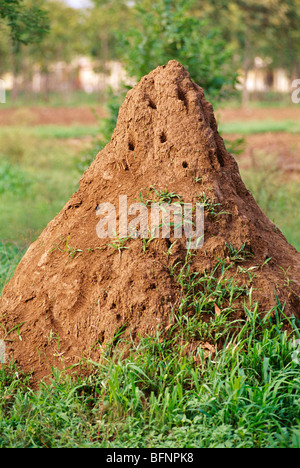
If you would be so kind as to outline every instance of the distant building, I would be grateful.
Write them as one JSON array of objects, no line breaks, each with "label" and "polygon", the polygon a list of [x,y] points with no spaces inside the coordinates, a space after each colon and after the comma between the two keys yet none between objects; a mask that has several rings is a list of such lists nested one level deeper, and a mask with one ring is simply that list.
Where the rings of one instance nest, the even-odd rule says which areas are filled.
[{"label": "distant building", "polygon": [[[291,90],[291,80],[287,73],[284,69],[278,68],[274,70],[270,68],[271,61],[267,59],[263,61],[260,57],[256,57],[254,61],[254,66],[248,73],[246,84],[246,87],[249,93],[256,92],[266,92],[270,91],[282,93],[289,93]],[[244,78],[241,78],[242,83]]]},{"label": "distant building", "polygon": [[[6,90],[11,90],[16,82],[18,89],[35,93],[43,93],[55,91],[66,93],[76,90],[82,90],[88,93],[98,92],[102,92],[109,86],[116,90],[120,88],[121,83],[125,81],[127,84],[134,85],[135,81],[128,78],[124,69],[120,63],[116,61],[110,61],[100,67],[99,64],[88,57],[78,57],[69,64],[62,62],[58,62],[50,66],[46,74],[37,66],[35,66],[29,78],[24,75],[20,75],[15,81],[11,73],[1,77],[5,83]],[[285,69],[270,69],[270,61],[261,59],[256,57],[254,67],[249,72],[247,77],[246,86],[249,93],[270,91],[284,93],[292,92],[291,81]],[[244,79],[241,75],[241,83]]]}]

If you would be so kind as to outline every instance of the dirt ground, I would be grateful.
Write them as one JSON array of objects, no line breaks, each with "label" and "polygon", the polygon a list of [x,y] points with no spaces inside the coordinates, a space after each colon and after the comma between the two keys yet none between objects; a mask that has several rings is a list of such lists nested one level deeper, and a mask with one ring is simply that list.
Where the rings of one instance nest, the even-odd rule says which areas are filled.
[{"label": "dirt ground", "polygon": [[[15,108],[5,109],[0,107],[0,126],[9,125],[63,125],[65,126],[78,124],[85,125],[97,125],[97,119],[92,110],[91,107],[85,106],[75,108],[57,107],[41,107]],[[102,107],[94,106],[96,112],[99,117],[105,117],[105,112]]]},{"label": "dirt ground", "polygon": [[[97,120],[90,106],[82,106],[77,108],[55,107],[41,107],[15,108],[6,109],[3,107],[0,108],[0,125],[16,125],[20,124],[43,125],[48,125],[52,124],[59,125],[72,125],[76,124],[89,125],[97,124]],[[287,120],[300,121],[300,106],[295,105],[285,108],[276,108],[246,109],[226,109],[218,110],[216,114],[216,118],[226,122],[233,121],[270,120]],[[95,104],[94,108],[99,117],[105,116],[105,110],[100,106]]]},{"label": "dirt ground", "polygon": [[[266,133],[254,134],[245,136],[242,153],[237,158],[240,167],[245,170],[251,167],[254,168],[257,163],[257,160],[261,157],[272,156],[277,168],[281,170],[290,180],[295,178],[298,180],[300,177],[300,141],[299,134],[292,134],[284,132],[280,132],[272,133]],[[236,135],[224,135],[225,140],[231,141],[241,137],[241,135],[235,134]]]},{"label": "dirt ground", "polygon": [[229,121],[239,121],[262,120],[293,120],[300,121],[300,106],[294,105],[289,107],[283,108],[279,108],[269,107],[253,109],[223,109],[217,111],[217,117],[220,116],[222,121],[228,122]]}]

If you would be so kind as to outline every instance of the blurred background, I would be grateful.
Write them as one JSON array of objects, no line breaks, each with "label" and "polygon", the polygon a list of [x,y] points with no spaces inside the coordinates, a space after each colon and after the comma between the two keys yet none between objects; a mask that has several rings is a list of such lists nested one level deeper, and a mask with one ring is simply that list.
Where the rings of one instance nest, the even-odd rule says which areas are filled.
[{"label": "blurred background", "polygon": [[24,250],[59,211],[77,188],[81,175],[109,139],[114,128],[119,108],[129,87],[154,68],[176,58],[189,70],[193,80],[204,88],[206,96],[213,104],[221,133],[228,149],[237,159],[245,182],[261,207],[296,248],[300,250],[300,219],[299,215],[300,185],[300,104],[291,96],[300,96],[295,87],[300,76],[300,0],[235,0],[231,1],[215,0],[153,0],[0,0],[0,75],[1,97],[5,87],[5,102],[0,103],[0,288],[10,276]]}]

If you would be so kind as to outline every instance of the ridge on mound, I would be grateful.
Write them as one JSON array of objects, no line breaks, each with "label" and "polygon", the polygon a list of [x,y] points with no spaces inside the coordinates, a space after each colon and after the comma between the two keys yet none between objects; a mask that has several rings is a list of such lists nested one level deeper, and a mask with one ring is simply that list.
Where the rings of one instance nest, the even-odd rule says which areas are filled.
[{"label": "ridge on mound", "polygon": [[[82,355],[98,356],[102,346],[111,341],[121,329],[135,340],[139,335],[154,334],[158,326],[166,327],[182,296],[182,290],[176,281],[176,267],[184,263],[187,253],[184,239],[152,239],[143,243],[141,239],[99,239],[96,230],[99,220],[97,209],[100,203],[110,203],[118,209],[120,195],[127,195],[128,205],[138,200],[146,204],[154,199],[180,200],[187,203],[203,202],[205,212],[205,234],[203,247],[193,251],[191,270],[202,276],[216,266],[216,257],[236,264],[234,275],[238,284],[248,284],[251,289],[252,302],[259,301],[261,311],[268,311],[279,301],[283,304],[285,314],[300,317],[300,254],[288,243],[283,235],[262,212],[241,179],[236,161],[226,150],[222,139],[218,133],[212,105],[205,100],[203,89],[192,81],[189,74],[179,62],[171,61],[165,66],[159,67],[146,76],[128,93],[119,113],[117,125],[110,142],[98,155],[81,179],[79,189],[61,211],[47,226],[35,243],[31,245],[4,291],[0,301],[1,338],[6,340],[8,354],[14,357],[23,369],[34,372],[38,379],[50,373],[51,366],[70,365],[78,361]],[[241,316],[241,309],[236,309],[237,316]],[[117,230],[121,220],[117,217]]]}]

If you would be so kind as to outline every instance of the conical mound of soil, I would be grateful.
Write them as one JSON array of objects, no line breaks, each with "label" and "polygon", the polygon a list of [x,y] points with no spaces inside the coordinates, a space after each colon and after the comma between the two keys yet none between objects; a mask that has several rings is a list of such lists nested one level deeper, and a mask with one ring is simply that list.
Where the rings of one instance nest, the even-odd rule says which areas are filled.
[{"label": "conical mound of soil", "polygon": [[[222,139],[218,133],[212,106],[205,100],[203,90],[191,80],[188,72],[177,61],[170,61],[167,66],[159,67],[141,80],[128,94],[120,111],[117,125],[110,142],[99,154],[81,179],[79,188],[55,219],[51,221],[36,242],[32,244],[19,265],[13,278],[5,288],[0,301],[1,338],[5,339],[8,354],[14,357],[23,369],[35,372],[38,379],[44,376],[54,367],[73,365],[83,356],[97,357],[105,344],[114,340],[120,331],[136,340],[141,335],[154,334],[158,326],[167,327],[182,298],[183,290],[176,277],[187,257],[186,238],[176,239],[172,233],[170,239],[99,239],[99,212],[96,208],[103,203],[109,203],[116,208],[116,232],[118,233],[122,215],[118,214],[126,194],[128,207],[134,202],[143,202],[148,209],[151,201],[191,203],[200,202],[204,203],[204,245],[194,250],[190,262],[191,271],[204,275],[215,267],[217,258],[234,267],[231,273],[238,284],[247,284],[251,294],[252,305],[257,300],[261,311],[268,311],[280,301],[285,314],[300,316],[300,254],[288,243],[283,235],[262,212],[241,179],[236,161],[226,150]],[[206,308],[206,316],[215,312],[222,313],[223,298],[217,308],[213,302],[210,311]],[[242,317],[242,308],[237,307],[231,318]],[[134,218],[128,214],[128,222]]]}]

